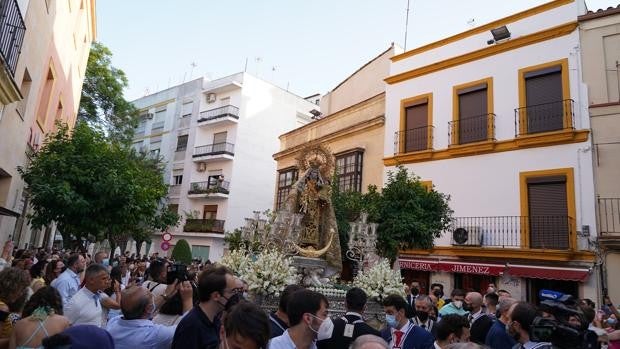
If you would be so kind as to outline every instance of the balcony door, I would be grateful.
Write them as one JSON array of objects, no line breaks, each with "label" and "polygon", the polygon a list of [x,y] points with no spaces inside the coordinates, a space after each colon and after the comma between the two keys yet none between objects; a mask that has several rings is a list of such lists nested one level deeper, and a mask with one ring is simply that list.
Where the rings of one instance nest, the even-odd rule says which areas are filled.
[{"label": "balcony door", "polygon": [[566,176],[552,176],[548,177],[530,178],[527,181],[529,216],[530,244],[530,248],[552,249],[565,250],[569,248],[570,221],[571,217],[568,216],[567,189]]},{"label": "balcony door", "polygon": [[563,121],[564,109],[561,65],[556,66],[536,71],[529,72],[525,74],[525,84],[527,128],[527,133],[534,133],[561,130],[563,129]]},{"label": "balcony door", "polygon": [[486,140],[488,131],[487,122],[488,117],[487,102],[487,83],[482,84],[458,91],[459,115],[458,130],[459,144],[463,144]]},{"label": "balcony door", "polygon": [[415,104],[409,106],[405,109],[406,115],[405,125],[404,144],[405,152],[414,152],[428,149],[428,125],[428,99],[424,98]]},{"label": "balcony door", "polygon": [[217,217],[217,213],[218,205],[204,205],[203,210],[203,219],[208,220],[215,220]]},{"label": "balcony door", "polygon": [[215,133],[213,137],[213,152],[222,152],[226,151],[227,132],[221,132],[219,133]]}]

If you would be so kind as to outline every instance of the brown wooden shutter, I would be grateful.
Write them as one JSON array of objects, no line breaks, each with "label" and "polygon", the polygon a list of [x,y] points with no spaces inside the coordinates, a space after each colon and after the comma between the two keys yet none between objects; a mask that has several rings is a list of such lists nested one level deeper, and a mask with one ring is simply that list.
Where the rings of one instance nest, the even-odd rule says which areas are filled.
[{"label": "brown wooden shutter", "polygon": [[425,99],[424,103],[406,107],[405,144],[405,151],[408,152],[424,150],[428,148],[428,103]]},{"label": "brown wooden shutter", "polygon": [[483,84],[474,89],[470,88],[462,91],[458,91],[459,105],[459,122],[458,126],[459,134],[459,143],[462,144],[473,142],[487,140],[487,122],[488,118],[487,99],[487,85]]},{"label": "brown wooden shutter", "polygon": [[562,76],[561,67],[557,66],[543,70],[529,73],[525,75],[527,118],[528,133],[532,133],[559,130],[563,129],[563,105]]},{"label": "brown wooden shutter", "polygon": [[530,247],[537,248],[568,249],[569,245],[569,223],[567,199],[566,177],[562,176],[555,177],[542,177],[529,180],[527,184],[530,228]]}]

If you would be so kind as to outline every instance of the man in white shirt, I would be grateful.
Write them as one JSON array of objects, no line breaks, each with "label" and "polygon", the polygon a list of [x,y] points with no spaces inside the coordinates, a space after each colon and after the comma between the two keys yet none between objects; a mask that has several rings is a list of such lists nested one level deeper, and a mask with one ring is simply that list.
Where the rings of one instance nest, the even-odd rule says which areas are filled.
[{"label": "man in white shirt", "polygon": [[63,307],[66,307],[70,299],[78,292],[80,285],[80,273],[85,269],[85,260],[83,256],[77,253],[70,255],[67,261],[67,269],[51,282],[51,286],[55,288],[60,293],[63,305]]},{"label": "man in white shirt", "polygon": [[109,286],[111,280],[107,268],[99,264],[92,264],[86,269],[84,285],[71,299],[65,308],[64,314],[69,320],[72,325],[93,325],[101,327],[103,319],[103,312],[100,300],[100,293]]},{"label": "man in white shirt", "polygon": [[142,285],[146,288],[156,297],[164,294],[168,285],[166,284],[167,280],[167,270],[168,264],[162,260],[154,260],[150,265],[148,270],[149,280],[144,282]]}]

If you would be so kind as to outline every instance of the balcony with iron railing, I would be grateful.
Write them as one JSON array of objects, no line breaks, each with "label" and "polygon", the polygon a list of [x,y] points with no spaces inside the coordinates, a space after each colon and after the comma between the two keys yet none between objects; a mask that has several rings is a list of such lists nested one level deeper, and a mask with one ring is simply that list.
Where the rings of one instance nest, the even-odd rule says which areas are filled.
[{"label": "balcony with iron railing", "polygon": [[605,198],[597,197],[597,210],[598,212],[597,219],[599,234],[599,243],[607,249],[620,250],[620,198]]},{"label": "balcony with iron railing", "polygon": [[197,122],[199,126],[206,125],[212,125],[217,123],[221,123],[236,124],[239,118],[239,108],[230,104],[225,106],[201,112]]},{"label": "balcony with iron railing", "polygon": [[210,219],[186,219],[183,229],[184,232],[209,233],[216,233],[223,234],[225,221],[224,220]]},{"label": "balcony with iron railing", "polygon": [[192,157],[195,162],[205,162],[225,160],[232,160],[234,156],[234,144],[225,142],[221,142],[197,147],[195,147],[194,152]]},{"label": "balcony with iron railing", "polygon": [[8,71],[14,76],[16,67],[21,51],[26,29],[24,21],[17,2],[16,0],[0,0],[0,55]]},{"label": "balcony with iron railing", "polygon": [[195,182],[190,184],[190,188],[188,192],[188,198],[228,198],[229,192],[229,182],[221,180],[211,179],[211,180],[200,182]]},{"label": "balcony with iron railing", "polygon": [[450,228],[447,232],[450,236],[452,246],[467,247],[521,248],[551,250],[571,250],[571,240],[573,236],[574,223],[572,218],[567,216],[492,216],[488,217],[454,217]]},{"label": "balcony with iron railing", "polygon": [[547,132],[574,130],[574,101],[570,99],[535,105],[530,105],[515,109],[515,136],[518,137]]},{"label": "balcony with iron railing", "polygon": [[394,155],[415,152],[420,152],[430,150],[432,150],[434,126],[424,126],[421,127],[395,132],[394,151]]},{"label": "balcony with iron railing", "polygon": [[450,142],[450,146],[461,145],[478,142],[491,141],[495,140],[495,114],[490,113],[481,115],[468,117],[464,117],[460,119],[448,122],[449,128],[448,134]]}]

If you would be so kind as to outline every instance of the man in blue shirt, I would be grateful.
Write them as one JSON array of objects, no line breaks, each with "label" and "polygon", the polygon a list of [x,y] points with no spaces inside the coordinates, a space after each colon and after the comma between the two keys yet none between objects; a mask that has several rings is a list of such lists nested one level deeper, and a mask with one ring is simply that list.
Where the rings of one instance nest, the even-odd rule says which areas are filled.
[{"label": "man in blue shirt", "polygon": [[[123,313],[123,317],[115,317],[108,322],[107,329],[110,334],[113,338],[117,349],[125,349],[148,348],[159,349],[170,348],[177,325],[167,326],[152,323],[151,319],[156,308],[154,296],[149,290],[144,287],[138,286],[133,286],[123,291],[121,299],[121,308]],[[187,280],[179,284],[170,285],[177,287],[182,299],[184,314],[192,308],[192,289],[191,285]],[[175,290],[167,289],[170,294],[174,294]]]},{"label": "man in blue shirt", "polygon": [[499,301],[498,308],[501,317],[497,319],[489,331],[486,337],[485,343],[489,348],[506,349],[512,349],[517,343],[515,339],[506,332],[506,325],[509,320],[508,314],[511,307],[517,301],[512,298],[503,298]]},{"label": "man in blue shirt", "polygon": [[54,287],[59,292],[61,296],[63,307],[67,306],[69,301],[78,291],[80,287],[80,274],[85,268],[85,260],[83,256],[77,253],[70,255],[67,261],[67,268],[59,277],[52,281],[50,286]]},{"label": "man in blue shirt", "polygon": [[198,280],[198,293],[200,303],[193,308],[179,323],[175,332],[171,348],[174,349],[191,349],[216,348],[219,344],[220,315],[226,307],[227,301],[238,292],[234,276],[230,270],[221,266],[210,266],[199,275]]}]

